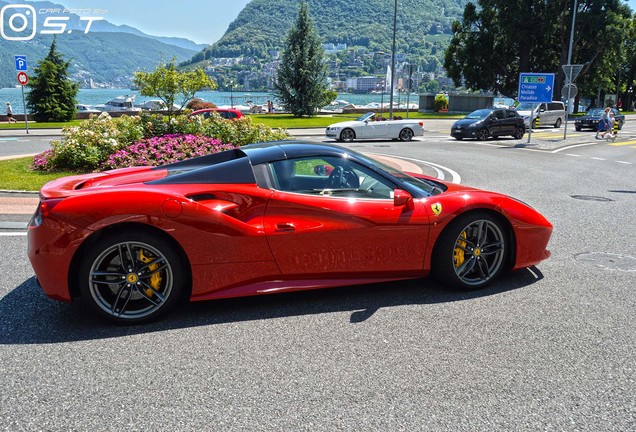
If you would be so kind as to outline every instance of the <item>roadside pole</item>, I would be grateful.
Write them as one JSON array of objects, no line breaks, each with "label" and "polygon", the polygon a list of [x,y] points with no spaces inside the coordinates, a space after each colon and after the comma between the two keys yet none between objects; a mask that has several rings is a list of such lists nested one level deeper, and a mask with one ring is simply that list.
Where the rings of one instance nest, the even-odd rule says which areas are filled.
[{"label": "roadside pole", "polygon": [[24,90],[24,85],[21,85],[22,100],[24,109],[24,117],[26,130],[26,134],[29,134],[28,119],[28,118],[25,101]]}]

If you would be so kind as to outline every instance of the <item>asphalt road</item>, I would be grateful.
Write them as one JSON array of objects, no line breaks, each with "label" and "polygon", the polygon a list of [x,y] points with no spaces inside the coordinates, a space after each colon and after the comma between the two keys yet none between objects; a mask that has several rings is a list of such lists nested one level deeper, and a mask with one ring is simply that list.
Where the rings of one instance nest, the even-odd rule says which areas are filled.
[{"label": "asphalt road", "polygon": [[159,323],[143,326],[116,327],[84,314],[82,307],[49,301],[37,288],[25,255],[26,237],[7,231],[0,239],[0,364],[0,428],[4,430],[245,430],[520,431],[627,431],[636,429],[636,376],[633,364],[636,352],[636,256],[632,240],[636,217],[636,143],[629,144],[630,125],[626,125],[625,138],[614,145],[591,138],[552,147],[549,136],[534,147],[506,139],[475,142],[450,140],[443,126],[428,129],[426,137],[409,143],[369,141],[349,144],[358,151],[405,158],[450,180],[510,194],[539,209],[556,226],[550,245],[552,257],[537,267],[507,275],[484,291],[472,293],[449,292],[430,279],[188,305]]}]

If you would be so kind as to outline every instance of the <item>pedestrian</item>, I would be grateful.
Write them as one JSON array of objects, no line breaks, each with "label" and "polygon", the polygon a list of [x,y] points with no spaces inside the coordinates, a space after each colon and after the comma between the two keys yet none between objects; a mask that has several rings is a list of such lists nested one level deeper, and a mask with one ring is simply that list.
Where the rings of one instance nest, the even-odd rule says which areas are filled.
[{"label": "pedestrian", "polygon": [[[597,132],[595,138],[599,140],[599,133],[603,132],[604,133],[608,130],[609,113],[611,110],[611,108],[607,107],[604,111],[598,125]],[[603,134],[603,138],[604,136],[605,134]]]},{"label": "pedestrian", "polygon": [[17,122],[13,117],[13,113],[12,108],[10,102],[7,102],[6,105],[6,113],[7,119],[9,123],[17,123]]},{"label": "pedestrian", "polygon": [[613,132],[614,124],[616,120],[615,119],[615,115],[613,111],[610,111],[609,114],[607,124],[608,122],[607,130],[600,136],[604,139],[607,138],[607,140],[615,141],[616,138]]}]

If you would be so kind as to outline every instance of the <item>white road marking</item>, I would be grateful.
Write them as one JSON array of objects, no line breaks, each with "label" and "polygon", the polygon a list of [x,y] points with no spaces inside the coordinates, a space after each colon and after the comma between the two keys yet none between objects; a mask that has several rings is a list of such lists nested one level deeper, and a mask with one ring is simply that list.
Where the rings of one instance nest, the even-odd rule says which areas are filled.
[{"label": "white road marking", "polygon": [[577,157],[581,157],[581,155],[568,153],[569,154],[565,154],[568,156]]},{"label": "white road marking", "polygon": [[19,236],[26,236],[27,234],[27,232],[0,232],[0,237],[4,237]]},{"label": "white road marking", "polygon": [[631,162],[623,161],[617,161],[617,163],[626,164],[630,165],[632,164]]},{"label": "white road marking", "polygon": [[600,144],[604,144],[604,142],[599,140],[599,142],[595,142],[579,144],[568,146],[553,150],[549,153],[557,153],[562,151],[585,146],[595,145]]},{"label": "white road marking", "polygon": [[[451,183],[461,184],[461,177],[458,173],[451,169],[442,165],[437,164],[427,161],[423,161],[418,159],[385,154],[384,156],[401,159],[409,161],[413,161],[427,165],[436,170],[439,176],[440,170],[444,170],[450,174],[452,178]],[[442,178],[437,177],[441,180],[444,180],[444,175],[442,171]]]},{"label": "white road marking", "polygon": [[608,159],[596,157],[591,157],[592,160],[595,160],[604,161]]}]

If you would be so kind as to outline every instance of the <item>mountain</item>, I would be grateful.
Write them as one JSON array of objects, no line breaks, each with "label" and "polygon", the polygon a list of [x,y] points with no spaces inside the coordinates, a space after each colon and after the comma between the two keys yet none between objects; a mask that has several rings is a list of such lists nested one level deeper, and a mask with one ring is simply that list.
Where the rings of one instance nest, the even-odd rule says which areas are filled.
[{"label": "mountain", "polygon": [[[188,59],[204,46],[182,38],[161,37],[148,35],[132,27],[115,25],[105,20],[92,21],[88,33],[84,33],[88,22],[73,14],[54,14],[58,16],[70,17],[65,21],[57,21],[46,26],[44,22],[45,14],[36,13],[36,30],[34,36],[29,40],[11,40],[11,38],[30,36],[32,27],[28,27],[21,33],[11,33],[10,26],[3,22],[3,34],[5,38],[0,45],[0,64],[6,65],[0,69],[0,87],[12,87],[17,83],[14,68],[14,55],[27,55],[30,74],[39,61],[47,55],[53,36],[46,34],[42,34],[42,30],[50,29],[59,30],[60,23],[64,24],[64,32],[57,35],[57,47],[66,60],[72,61],[69,73],[72,78],[78,80],[82,86],[92,81],[98,85],[130,87],[133,72],[142,69],[152,69],[163,60],[169,60],[174,57],[180,62]],[[49,2],[28,2],[36,11],[45,10],[65,10],[64,6]],[[10,8],[5,11],[6,15],[17,12]],[[0,8],[8,4],[4,1],[0,1]],[[21,21],[15,20],[16,25]]]},{"label": "mountain", "polygon": [[[349,47],[361,47],[373,52],[391,52],[394,2],[386,0],[306,0],[309,6],[309,12],[319,34],[325,43],[345,44]],[[271,50],[281,50],[284,46],[284,41],[298,14],[298,0],[252,0],[239,14],[219,41],[198,53],[190,60],[191,64],[213,58],[244,57],[267,58]],[[414,63],[427,63],[431,57],[441,59],[451,33],[450,26],[455,19],[459,19],[468,0],[399,0],[397,15],[397,51],[403,53],[408,61]]]}]

